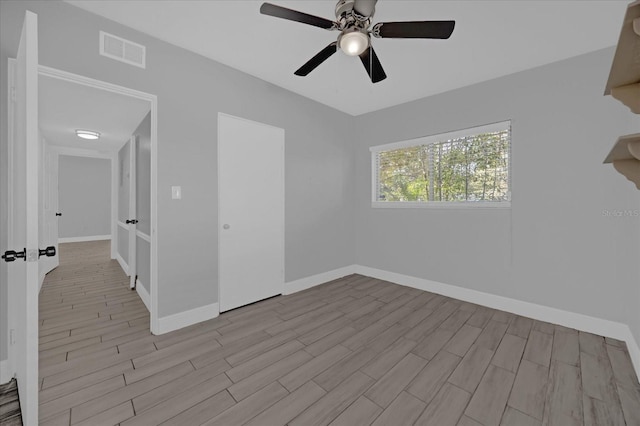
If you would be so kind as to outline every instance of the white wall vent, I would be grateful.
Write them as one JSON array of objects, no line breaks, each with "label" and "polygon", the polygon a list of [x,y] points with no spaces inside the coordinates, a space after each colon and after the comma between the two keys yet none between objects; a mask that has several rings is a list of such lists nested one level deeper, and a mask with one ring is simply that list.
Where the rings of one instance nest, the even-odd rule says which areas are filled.
[{"label": "white wall vent", "polygon": [[141,45],[105,32],[100,31],[100,55],[105,56],[132,65],[143,68],[146,68],[146,47]]}]

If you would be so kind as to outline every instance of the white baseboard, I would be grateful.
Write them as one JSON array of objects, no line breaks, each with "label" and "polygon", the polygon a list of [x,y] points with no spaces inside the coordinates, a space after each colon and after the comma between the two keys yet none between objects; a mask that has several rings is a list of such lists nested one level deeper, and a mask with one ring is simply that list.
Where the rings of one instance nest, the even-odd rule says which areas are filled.
[{"label": "white baseboard", "polygon": [[119,253],[116,253],[116,259],[120,265],[126,275],[129,276],[128,267],[128,265],[124,260]]},{"label": "white baseboard", "polygon": [[111,235],[96,235],[94,236],[90,236],[70,237],[66,237],[58,238],[58,243],[84,242],[91,241],[111,240]]},{"label": "white baseboard", "polygon": [[136,282],[136,288],[135,286],[136,291],[149,312],[151,311],[150,306],[151,302],[150,295],[144,287],[139,279],[137,279]]},{"label": "white baseboard", "polygon": [[350,265],[345,267],[344,267],[307,277],[285,283],[284,295],[290,294],[310,288],[345,276],[350,275],[355,273],[356,265]]},{"label": "white baseboard", "polygon": [[158,318],[158,327],[157,334],[163,334],[204,321],[215,318],[219,315],[219,303],[214,303],[208,305],[196,308],[164,317]]},{"label": "white baseboard", "polygon": [[355,265],[355,273],[438,294],[508,312],[538,320],[548,322],[583,331],[624,341],[627,343],[628,351],[637,374],[640,376],[640,349],[628,325],[621,323],[527,302],[447,284],[359,265]]},{"label": "white baseboard", "polygon": [[10,381],[13,377],[13,372],[10,372],[9,363],[8,359],[6,360],[0,360],[0,384],[4,384]]}]

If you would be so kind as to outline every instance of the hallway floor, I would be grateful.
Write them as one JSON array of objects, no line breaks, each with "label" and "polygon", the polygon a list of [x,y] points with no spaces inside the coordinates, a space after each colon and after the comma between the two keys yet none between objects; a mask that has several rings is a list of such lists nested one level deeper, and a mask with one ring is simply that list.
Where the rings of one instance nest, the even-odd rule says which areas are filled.
[{"label": "hallway floor", "polygon": [[640,425],[640,387],[624,343],[610,339],[354,274],[289,296],[279,296],[220,315],[212,320],[160,336],[149,333],[149,314],[137,294],[128,288],[128,281],[117,262],[109,259],[109,241],[60,244],[60,266],[46,277],[40,297],[40,425],[257,425],[436,425],[481,426],[516,425]]}]

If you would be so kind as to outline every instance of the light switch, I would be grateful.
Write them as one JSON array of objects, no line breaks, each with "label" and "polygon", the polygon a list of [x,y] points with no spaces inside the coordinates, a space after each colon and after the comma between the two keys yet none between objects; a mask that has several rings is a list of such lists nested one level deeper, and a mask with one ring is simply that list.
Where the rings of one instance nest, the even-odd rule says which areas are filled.
[{"label": "light switch", "polygon": [[181,190],[181,186],[173,186],[171,187],[172,195],[172,199],[181,199],[182,192]]}]

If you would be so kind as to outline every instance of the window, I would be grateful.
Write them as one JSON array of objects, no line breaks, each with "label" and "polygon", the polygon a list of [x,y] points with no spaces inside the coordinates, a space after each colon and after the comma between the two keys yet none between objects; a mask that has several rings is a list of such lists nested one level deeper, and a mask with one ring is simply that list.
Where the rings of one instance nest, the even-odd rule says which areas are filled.
[{"label": "window", "polygon": [[442,207],[446,206],[509,207],[510,201],[510,121],[507,121],[449,133],[425,137],[371,148],[373,176],[373,207]]}]

